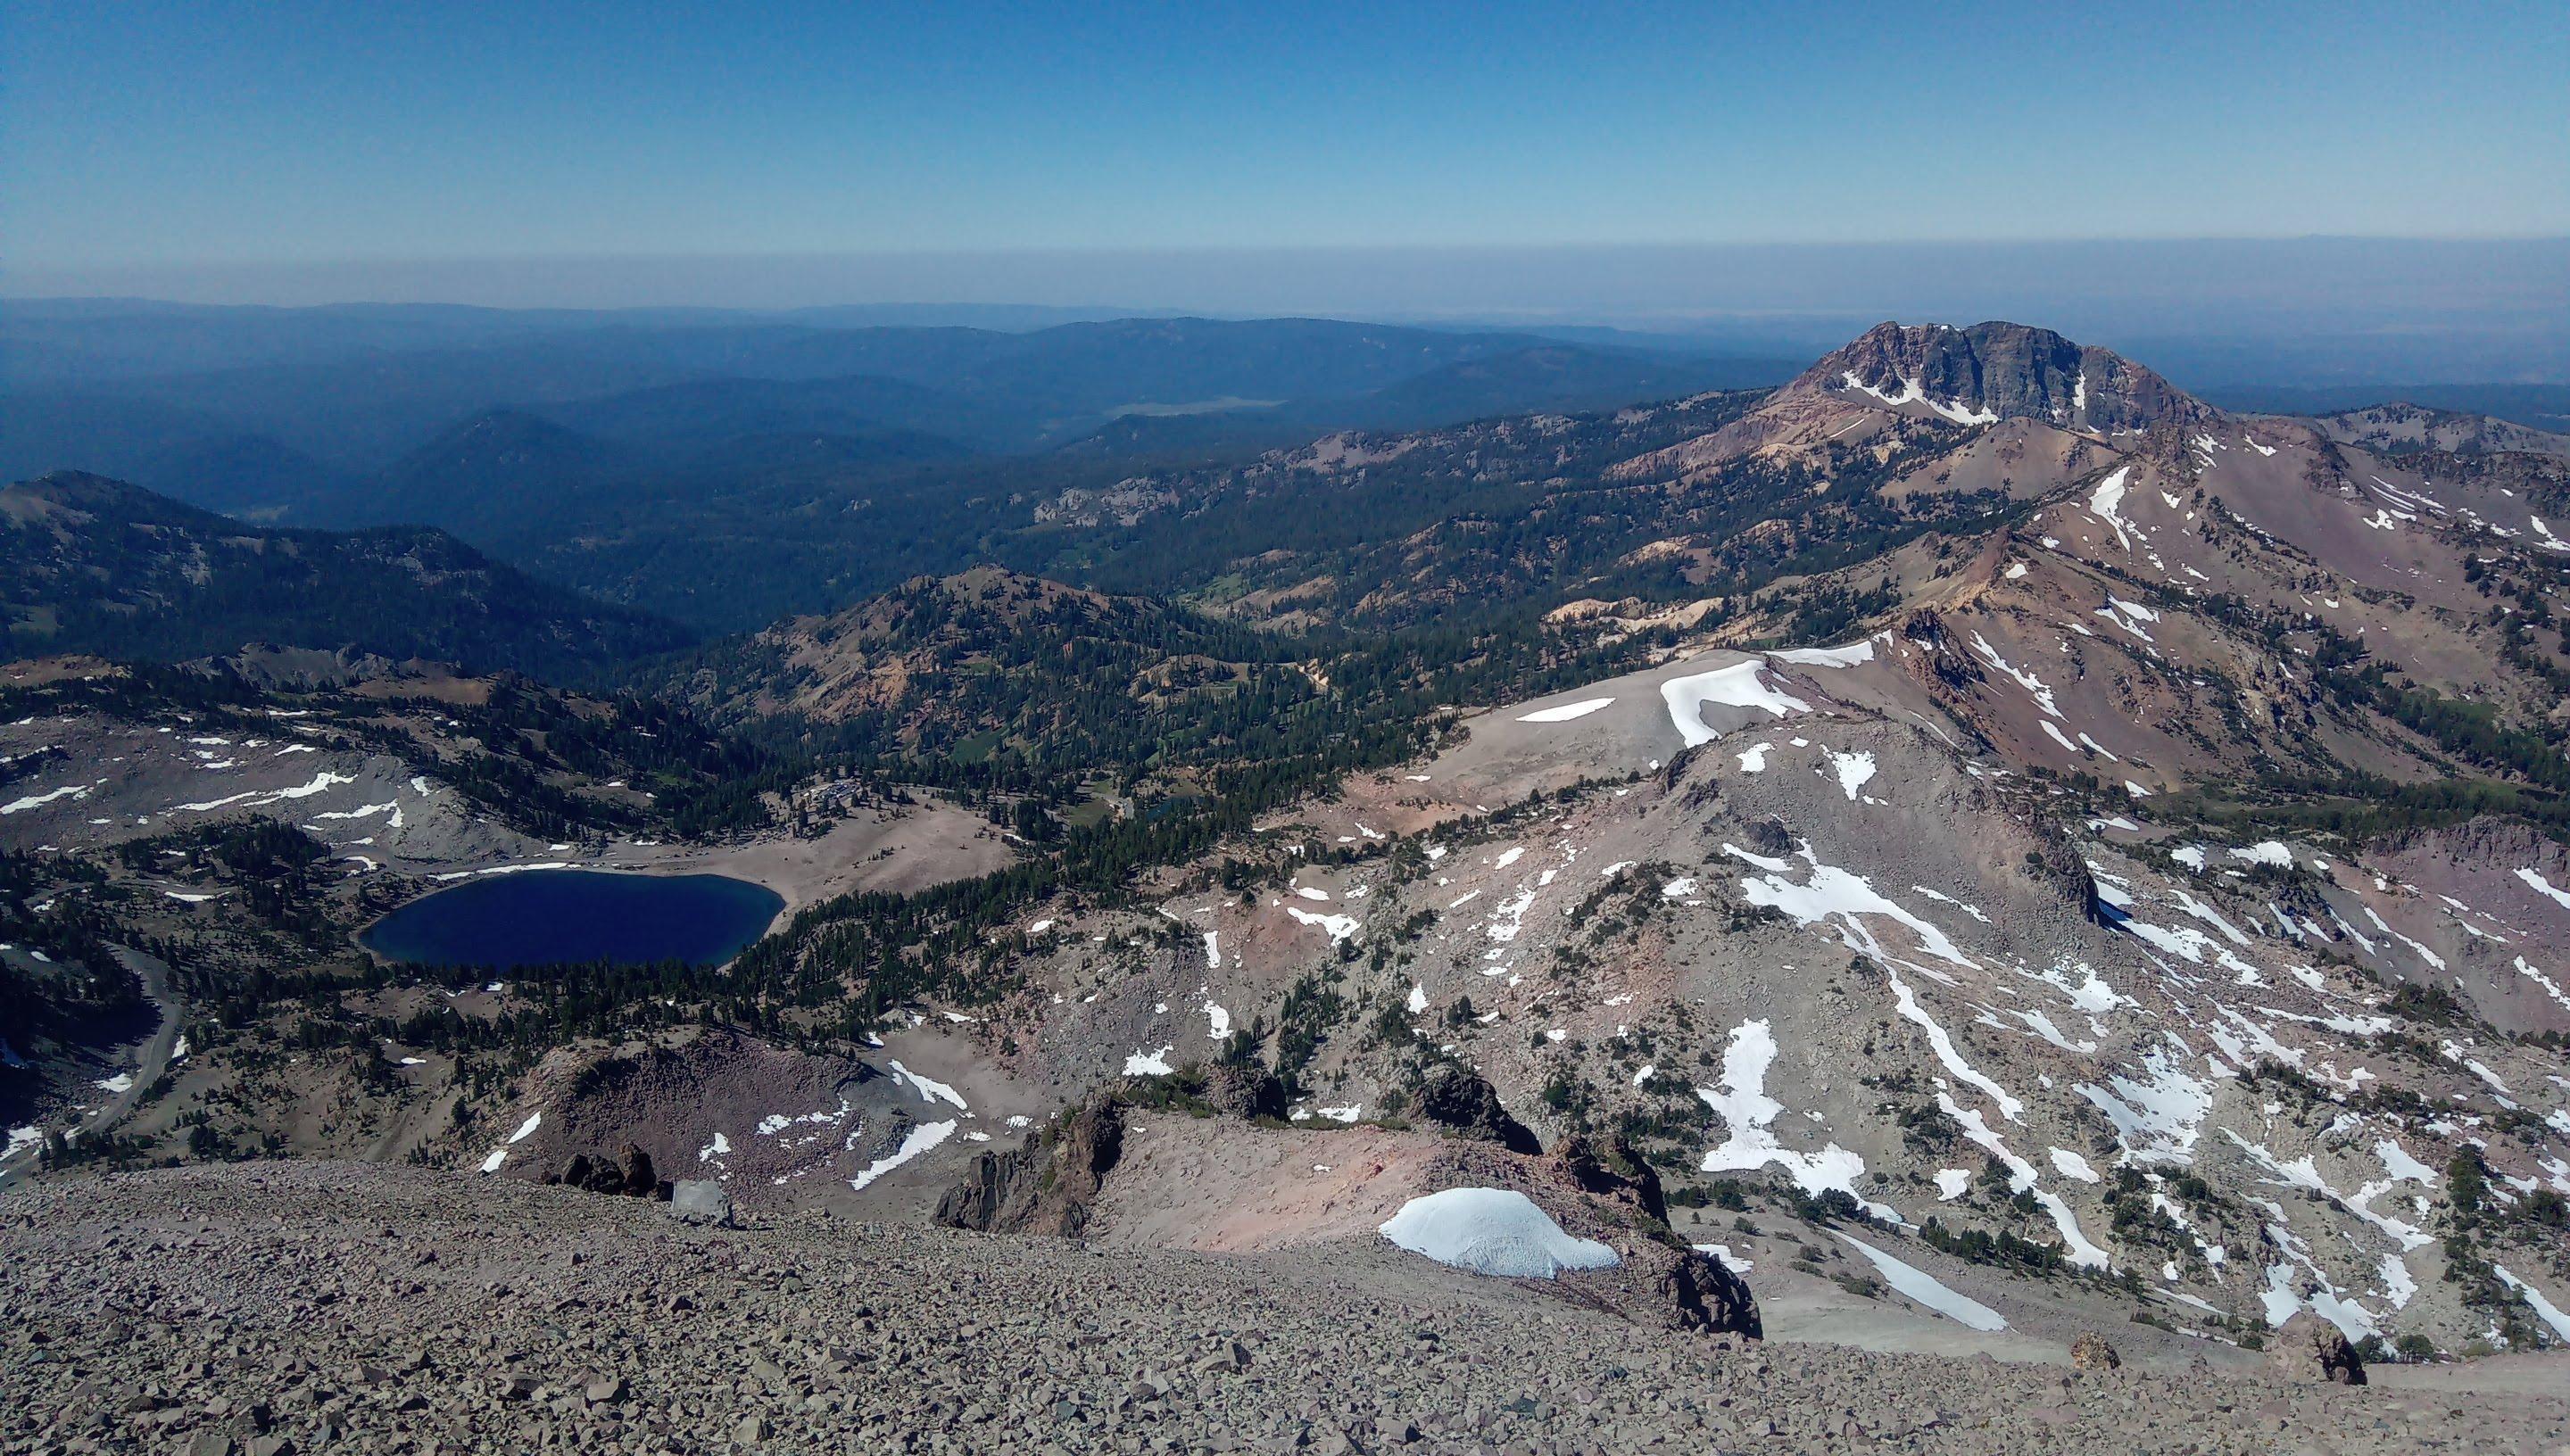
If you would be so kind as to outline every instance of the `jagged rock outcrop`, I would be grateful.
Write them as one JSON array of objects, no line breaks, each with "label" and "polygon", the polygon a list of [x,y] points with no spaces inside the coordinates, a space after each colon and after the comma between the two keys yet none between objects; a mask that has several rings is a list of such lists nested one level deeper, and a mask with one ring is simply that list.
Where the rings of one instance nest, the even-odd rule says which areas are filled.
[{"label": "jagged rock outcrop", "polygon": [[1955,701],[1953,696],[1984,682],[1986,674],[1978,663],[1954,640],[1941,615],[1932,607],[1921,607],[1905,616],[1897,629],[1901,637],[1919,649],[1912,671],[1921,678],[1945,690],[1937,694],[1940,701]]},{"label": "jagged rock outcrop", "polygon": [[1623,1139],[1572,1133],[1551,1154],[1532,1157],[1506,1152],[1488,1142],[1455,1143],[1433,1183],[1444,1186],[1507,1188],[1523,1193],[1570,1235],[1609,1244],[1619,1260],[1612,1268],[1564,1274],[1544,1286],[1549,1293],[1575,1303],[1610,1310],[1638,1324],[1704,1334],[1764,1337],[1761,1315],[1748,1282],[1721,1262],[1690,1247],[1668,1223],[1662,1187],[1656,1171]]},{"label": "jagged rock outcrop", "polygon": [[1669,1222],[1662,1184],[1657,1172],[1621,1137],[1606,1139],[1583,1133],[1564,1138],[1554,1154],[1571,1180],[1586,1193],[1632,1208],[1660,1226]]},{"label": "jagged rock outcrop", "polygon": [[2080,850],[2058,826],[2047,821],[2034,825],[2036,848],[2027,852],[2023,867],[2030,876],[2053,892],[2064,905],[2075,908],[2082,918],[2093,924],[2111,927],[2119,918],[2118,912],[2102,899],[2096,880]]},{"label": "jagged rock outcrop", "polygon": [[1507,1112],[1490,1083],[1466,1068],[1450,1065],[1438,1068],[1424,1079],[1418,1091],[1418,1111],[1423,1118],[1465,1138],[1499,1144],[1509,1151],[1533,1156],[1543,1150],[1534,1134]]},{"label": "jagged rock outcrop", "polygon": [[991,1233],[1006,1228],[1017,1214],[1032,1206],[1035,1187],[1046,1158],[1040,1139],[1032,1135],[1020,1148],[979,1154],[968,1167],[962,1182],[950,1188],[942,1197],[931,1218],[939,1226]]},{"label": "jagged rock outcrop", "polygon": [[1273,1071],[1254,1061],[1219,1061],[1205,1070],[1204,1098],[1223,1115],[1245,1119],[1285,1116],[1288,1101],[1282,1082]]},{"label": "jagged rock outcrop", "polygon": [[1781,393],[1847,392],[1895,406],[1915,404],[1958,423],[1979,424],[2014,418],[2034,419],[2073,429],[2110,433],[2208,420],[2218,413],[2148,369],[2102,348],[2080,346],[2050,330],[1991,320],[1969,326],[1880,324],[1822,359]]},{"label": "jagged rock outcrop", "polygon": [[242,679],[263,688],[305,691],[338,688],[394,676],[398,669],[392,659],[345,645],[331,650],[252,641],[219,662]]},{"label": "jagged rock outcrop", "polygon": [[938,1225],[980,1232],[1034,1234],[1075,1239],[1083,1232],[1103,1180],[1120,1158],[1124,1128],[1122,1104],[1109,1096],[1087,1104],[1048,1132],[1031,1135],[1018,1149],[978,1155],[961,1182],[943,1196],[932,1218]]},{"label": "jagged rock outcrop", "polygon": [[2356,1350],[2338,1327],[2305,1310],[2294,1315],[2269,1336],[2268,1357],[2270,1367],[2282,1377],[2300,1382],[2362,1385],[2367,1383],[2364,1365]]},{"label": "jagged rock outcrop", "polygon": [[1711,1334],[1736,1334],[1763,1339],[1763,1321],[1747,1282],[1717,1259],[1693,1250],[1672,1251],[1676,1257],[1654,1281],[1654,1292],[1666,1302],[1668,1327]]}]

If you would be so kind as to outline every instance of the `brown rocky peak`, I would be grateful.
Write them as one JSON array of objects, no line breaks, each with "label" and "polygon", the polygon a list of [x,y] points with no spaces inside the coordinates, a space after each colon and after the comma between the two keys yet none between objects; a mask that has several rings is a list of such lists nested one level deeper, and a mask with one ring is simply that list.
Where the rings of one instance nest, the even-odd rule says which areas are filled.
[{"label": "brown rocky peak", "polygon": [[2150,370],[2104,349],[2079,345],[2050,330],[1991,320],[1970,326],[1881,324],[1825,357],[1787,388],[1786,393],[1832,392],[1868,397],[1886,406],[1966,425],[1990,424],[2005,419],[2035,419],[2066,428],[2108,433],[2207,420],[2217,413]]}]

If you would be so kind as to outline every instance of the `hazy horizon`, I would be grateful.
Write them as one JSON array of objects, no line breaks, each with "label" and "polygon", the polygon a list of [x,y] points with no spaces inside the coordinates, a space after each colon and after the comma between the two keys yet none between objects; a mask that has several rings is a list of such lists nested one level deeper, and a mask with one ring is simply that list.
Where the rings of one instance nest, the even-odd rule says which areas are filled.
[{"label": "hazy horizon", "polygon": [[1643,5],[1601,18],[1566,7],[1416,5],[1323,15],[1226,5],[1051,10],[990,3],[910,12],[785,5],[750,17],[555,9],[410,12],[315,5],[32,4],[0,10],[0,171],[12,183],[0,297],[119,296],[228,305],[434,302],[517,308],[980,308],[1621,329],[1680,336],[1733,352],[1812,350],[1873,322],[2013,319],[2136,350],[2254,351],[2273,369],[2501,381],[2570,379],[2570,150],[2541,142],[2570,132],[2570,28],[2553,8],[2497,4],[2438,14],[2397,6],[2167,7],[2108,16],[1998,0],[1828,13]]},{"label": "hazy horizon", "polygon": [[0,284],[14,298],[118,298],[227,305],[447,304],[516,309],[835,310],[873,322],[966,322],[1004,328],[1116,316],[1333,317],[1451,327],[1611,328],[1666,337],[1673,345],[1729,354],[1810,354],[1882,319],[1962,323],[2004,317],[2119,347],[2204,382],[2283,378],[2546,382],[2570,379],[2570,239],[2300,238],[1487,248],[1116,249],[794,256],[535,258],[8,269]]}]

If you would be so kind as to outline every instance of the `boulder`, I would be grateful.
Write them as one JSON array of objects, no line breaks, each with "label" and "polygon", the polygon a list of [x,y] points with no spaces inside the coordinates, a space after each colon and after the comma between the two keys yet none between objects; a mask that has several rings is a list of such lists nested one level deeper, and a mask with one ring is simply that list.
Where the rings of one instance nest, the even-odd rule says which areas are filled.
[{"label": "boulder", "polygon": [[736,1227],[732,1207],[727,1191],[719,1182],[712,1180],[683,1180],[672,1183],[668,1211],[671,1217],[692,1225],[722,1228]]},{"label": "boulder", "polygon": [[2070,1349],[2071,1363],[2074,1369],[2090,1371],[2105,1371],[2120,1368],[2120,1353],[2098,1331],[2086,1330],[2075,1336]]},{"label": "boulder", "polygon": [[2307,1311],[2296,1314],[2269,1336],[2268,1355],[2270,1368],[2285,1379],[2305,1383],[2367,1384],[2367,1378],[2359,1354],[2337,1326]]},{"label": "boulder", "polygon": [[629,1144],[624,1148],[621,1192],[628,1196],[650,1197],[655,1191],[658,1182],[649,1154],[634,1144]]},{"label": "boulder", "polygon": [[623,1193],[625,1186],[625,1173],[616,1162],[601,1155],[590,1159],[586,1178],[577,1185],[591,1192],[604,1195],[618,1195]]},{"label": "boulder", "polygon": [[1691,1249],[1684,1252],[1656,1280],[1655,1293],[1666,1301],[1669,1327],[1708,1334],[1727,1333],[1763,1339],[1763,1322],[1753,1296],[1745,1280],[1717,1259]]},{"label": "boulder", "polygon": [[1498,1144],[1512,1152],[1537,1156],[1543,1150],[1533,1133],[1507,1113],[1491,1084],[1465,1067],[1447,1065],[1430,1074],[1419,1088],[1418,1107],[1422,1117],[1466,1138]]},{"label": "boulder", "polygon": [[549,1176],[545,1182],[603,1195],[642,1197],[665,1201],[670,1197],[671,1184],[658,1178],[648,1153],[630,1143],[624,1149],[622,1164],[601,1154],[577,1154],[570,1159],[560,1174]]}]

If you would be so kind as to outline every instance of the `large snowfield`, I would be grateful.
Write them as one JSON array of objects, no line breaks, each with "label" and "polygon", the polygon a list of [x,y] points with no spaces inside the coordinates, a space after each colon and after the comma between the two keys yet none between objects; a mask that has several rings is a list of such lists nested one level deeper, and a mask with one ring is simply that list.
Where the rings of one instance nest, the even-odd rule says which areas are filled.
[{"label": "large snowfield", "polygon": [[1493,1276],[1552,1278],[1558,1272],[1612,1268],[1621,1261],[1607,1244],[1570,1237],[1523,1193],[1486,1188],[1457,1188],[1411,1200],[1379,1229],[1394,1245],[1446,1265]]}]

